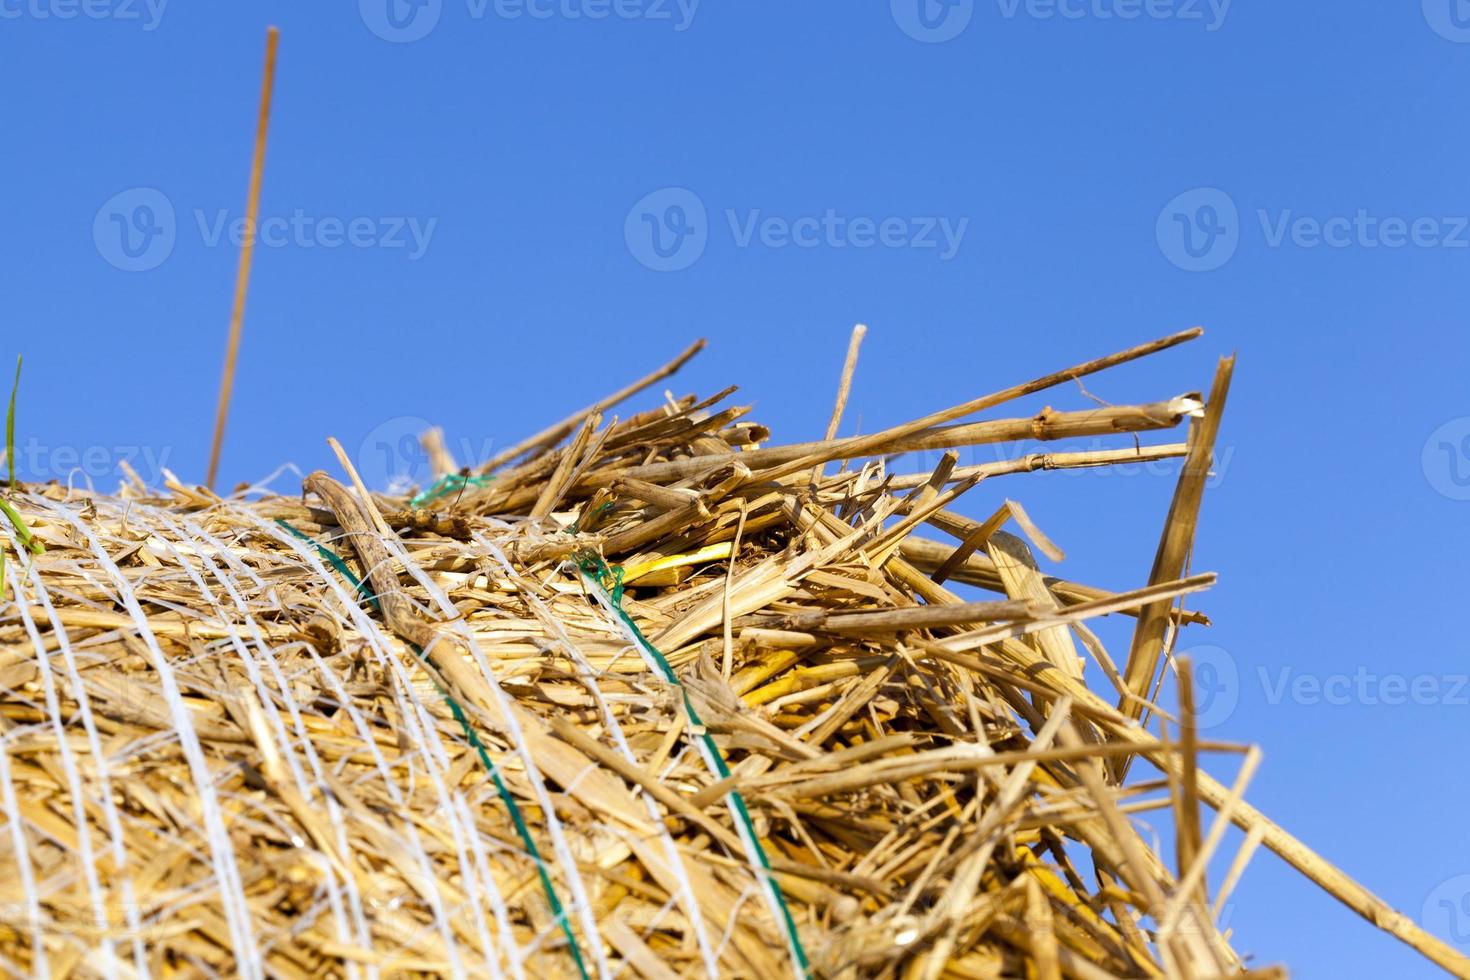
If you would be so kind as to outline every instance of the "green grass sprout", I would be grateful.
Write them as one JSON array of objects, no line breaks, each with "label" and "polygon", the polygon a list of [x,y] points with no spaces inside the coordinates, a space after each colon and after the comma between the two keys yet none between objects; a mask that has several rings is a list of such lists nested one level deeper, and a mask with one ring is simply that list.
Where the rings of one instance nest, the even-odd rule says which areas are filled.
[{"label": "green grass sprout", "polygon": [[43,555],[46,550],[44,544],[32,534],[22,518],[9,502],[0,498],[0,513],[3,513],[15,529],[18,543],[35,555]]},{"label": "green grass sprout", "polygon": [[15,421],[16,401],[22,366],[22,356],[18,356],[16,371],[9,402],[6,426],[7,461],[9,469],[9,487],[12,493],[16,490],[15,455]]},{"label": "green grass sprout", "polygon": [[[16,372],[8,407],[6,426],[6,453],[9,472],[9,491],[13,494],[17,486],[15,470],[15,416],[17,395],[23,359],[18,356]],[[8,500],[0,497],[0,509],[15,530],[17,543],[34,555],[45,554],[44,544],[34,536],[22,518]],[[5,595],[5,555],[0,550],[0,599]]]}]

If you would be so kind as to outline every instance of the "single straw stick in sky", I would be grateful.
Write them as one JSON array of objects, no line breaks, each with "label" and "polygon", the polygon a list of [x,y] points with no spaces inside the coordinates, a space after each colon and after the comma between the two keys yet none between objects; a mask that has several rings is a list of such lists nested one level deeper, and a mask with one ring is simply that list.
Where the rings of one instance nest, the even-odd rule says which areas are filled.
[{"label": "single straw stick in sky", "polygon": [[264,163],[279,31],[273,25],[267,31],[263,78],[257,128],[247,201],[246,221],[237,270],[237,277],[211,451],[205,484],[212,489],[215,483],[233,385],[233,379],[242,329],[245,304],[257,226],[258,204]]}]

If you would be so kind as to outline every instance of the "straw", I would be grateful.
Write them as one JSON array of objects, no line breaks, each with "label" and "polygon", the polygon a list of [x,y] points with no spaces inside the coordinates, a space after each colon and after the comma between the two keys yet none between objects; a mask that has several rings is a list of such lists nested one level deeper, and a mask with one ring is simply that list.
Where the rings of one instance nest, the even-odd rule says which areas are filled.
[{"label": "straw", "polygon": [[[169,476],[161,489],[130,478],[114,496],[18,481],[0,525],[0,551],[19,557],[0,608],[0,968],[18,975],[428,976],[1158,977],[1276,976],[1243,966],[1277,951],[1238,949],[1216,919],[1261,844],[1365,917],[1456,976],[1470,976],[1470,964],[1243,799],[1258,751],[1199,737],[1188,661],[1167,655],[1178,632],[1204,629],[1213,576],[1192,543],[1224,389],[1103,408],[1066,406],[1011,418],[969,415],[1162,351],[1199,335],[1188,330],[1013,385],[868,436],[837,437],[844,407],[858,402],[853,338],[824,441],[780,444],[727,397],[668,396],[614,418],[602,413],[680,367],[686,354],[611,396],[567,399],[587,406],[500,454],[490,473],[436,469],[430,485],[400,496],[373,493],[336,443],[341,470],[307,476],[301,494],[221,498]],[[1028,471],[1183,457],[1185,470],[1147,579],[1148,552],[1101,555],[1106,582],[1064,578],[1065,554],[1021,504]],[[1117,613],[1134,633],[1130,659],[1114,659],[1095,620]],[[892,472],[894,455],[921,446],[944,451],[931,471]],[[1140,821],[1170,811],[1177,831],[1165,849]],[[961,467],[960,449],[1000,444],[998,463]],[[1156,697],[1160,675],[1178,669],[1179,704]],[[1006,453],[1037,437],[1059,441],[1047,453]],[[1230,824],[1246,834],[1233,854],[1221,846]],[[1073,499],[1087,508],[1089,480],[1076,479]],[[1065,555],[1095,553],[1084,534]]]},{"label": "straw", "polygon": [[273,25],[267,31],[261,92],[247,198],[244,231],[238,263],[233,303],[210,455],[205,484],[210,489],[214,488],[231,399],[257,230],[260,191],[262,181],[273,89],[279,31]]}]

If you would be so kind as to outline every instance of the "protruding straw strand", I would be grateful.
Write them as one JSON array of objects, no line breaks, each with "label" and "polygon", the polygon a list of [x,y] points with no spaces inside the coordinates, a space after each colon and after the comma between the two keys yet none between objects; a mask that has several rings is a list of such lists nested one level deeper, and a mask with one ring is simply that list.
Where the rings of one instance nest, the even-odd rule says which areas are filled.
[{"label": "protruding straw strand", "polygon": [[267,32],[263,78],[257,128],[247,201],[246,218],[237,271],[237,276],[210,458],[205,484],[212,489],[216,479],[230,401],[242,327],[257,225],[259,195],[262,180],[279,32],[273,25]]}]

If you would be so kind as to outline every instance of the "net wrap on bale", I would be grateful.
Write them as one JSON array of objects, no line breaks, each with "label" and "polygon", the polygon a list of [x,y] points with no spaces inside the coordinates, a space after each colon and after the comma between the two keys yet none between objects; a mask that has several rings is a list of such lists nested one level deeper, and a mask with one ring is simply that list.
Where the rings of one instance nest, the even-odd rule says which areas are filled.
[{"label": "net wrap on bale", "polygon": [[[1242,801],[1255,751],[1201,741],[1193,725],[1188,665],[1169,656],[1179,631],[1206,622],[1192,602],[1214,579],[1186,568],[1190,541],[1230,372],[1226,361],[1212,393],[1006,419],[992,408],[1192,339],[1192,330],[1047,376],[873,435],[781,446],[726,398],[679,397],[621,419],[610,408],[676,369],[688,356],[468,471],[429,441],[437,472],[410,495],[371,494],[343,454],[339,471],[308,475],[300,497],[245,492],[224,498],[170,477],[159,491],[129,481],[113,496],[33,483],[11,491],[0,634],[0,970],[17,975],[354,977],[424,975],[512,977],[1216,977],[1248,972],[1215,918],[1254,848],[1263,842],[1347,904],[1461,976],[1465,962]],[[1033,553],[1056,551],[1021,506],[990,490],[1006,474],[1173,458],[1184,460],[1150,578],[1119,591],[1042,574]],[[1112,440],[1103,448],[995,454],[995,462],[959,467],[956,448],[1075,438]],[[1086,622],[1103,614],[1132,618],[1133,646],[1117,663]],[[1204,876],[1230,822],[1248,833],[1223,882]],[[1181,704],[1153,705],[1161,670],[1179,670]],[[1162,847],[1140,821],[1167,809],[1175,839]],[[963,516],[953,505],[971,491],[989,519]],[[909,473],[893,461],[918,450],[934,465]],[[1185,426],[1173,443],[1141,438]],[[1203,766],[1233,773],[1227,788]]]}]

